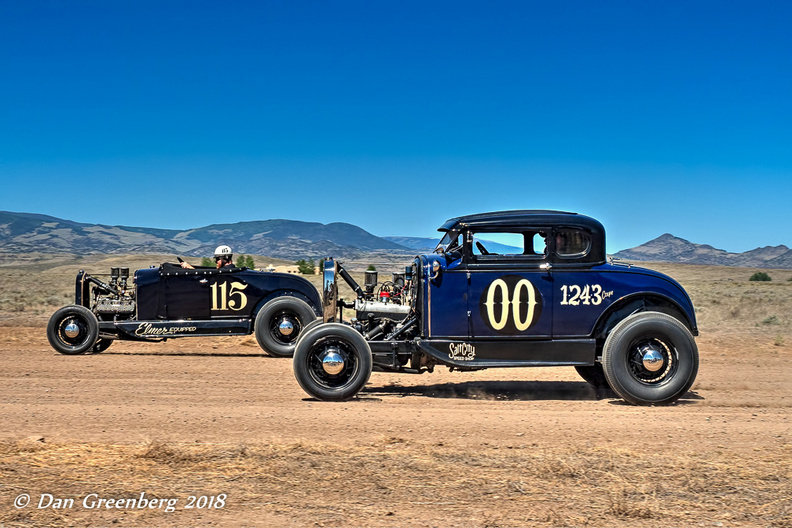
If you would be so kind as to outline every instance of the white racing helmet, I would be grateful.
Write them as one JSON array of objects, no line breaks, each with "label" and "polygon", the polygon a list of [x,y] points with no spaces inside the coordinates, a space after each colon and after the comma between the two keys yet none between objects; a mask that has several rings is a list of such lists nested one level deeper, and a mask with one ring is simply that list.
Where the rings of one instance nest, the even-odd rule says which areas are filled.
[{"label": "white racing helmet", "polygon": [[232,249],[227,245],[219,245],[215,250],[214,255],[215,259],[222,257],[226,258],[230,260],[234,257],[233,256]]}]

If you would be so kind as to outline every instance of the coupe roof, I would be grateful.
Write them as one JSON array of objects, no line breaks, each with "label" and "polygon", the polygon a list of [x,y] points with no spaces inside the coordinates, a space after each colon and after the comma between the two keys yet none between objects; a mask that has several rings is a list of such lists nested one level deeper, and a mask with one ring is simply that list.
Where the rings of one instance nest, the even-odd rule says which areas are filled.
[{"label": "coupe roof", "polygon": [[482,227],[494,228],[501,227],[543,227],[554,226],[583,227],[595,233],[604,233],[604,228],[601,223],[590,217],[571,212],[548,210],[514,210],[510,211],[500,211],[461,216],[447,220],[438,230],[447,231],[460,227],[471,227],[475,228]]}]

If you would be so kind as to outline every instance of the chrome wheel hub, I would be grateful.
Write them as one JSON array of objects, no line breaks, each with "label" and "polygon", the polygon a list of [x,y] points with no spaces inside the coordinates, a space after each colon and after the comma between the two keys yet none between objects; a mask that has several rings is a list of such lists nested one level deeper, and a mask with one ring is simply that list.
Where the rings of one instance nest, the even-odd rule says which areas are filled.
[{"label": "chrome wheel hub", "polygon": [[278,328],[279,333],[284,336],[289,336],[293,333],[294,329],[294,324],[288,318],[283,318],[281,322],[279,323]]},{"label": "chrome wheel hub", "polygon": [[659,337],[650,336],[633,343],[627,359],[629,368],[634,379],[641,383],[649,385],[656,385],[668,382],[674,375],[678,367],[678,362],[676,358],[676,352],[672,345]]},{"label": "chrome wheel hub", "polygon": [[77,337],[80,332],[80,328],[73,320],[68,322],[68,323],[64,328],[64,333],[68,338],[72,339]]},{"label": "chrome wheel hub", "polygon": [[344,359],[337,347],[329,347],[326,351],[322,359],[322,368],[327,374],[334,375],[340,374],[344,369],[345,364]]},{"label": "chrome wheel hub", "polygon": [[650,372],[656,372],[663,368],[664,364],[664,358],[662,353],[649,345],[642,347],[640,351],[642,355],[642,364],[645,369]]}]

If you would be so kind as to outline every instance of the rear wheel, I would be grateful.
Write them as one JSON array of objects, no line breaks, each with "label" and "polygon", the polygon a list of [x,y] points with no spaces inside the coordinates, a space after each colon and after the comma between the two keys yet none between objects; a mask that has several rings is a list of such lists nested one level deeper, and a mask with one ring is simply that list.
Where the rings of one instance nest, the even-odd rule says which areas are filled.
[{"label": "rear wheel", "polygon": [[351,399],[360,391],[369,379],[372,369],[372,357],[370,349],[363,336],[349,326],[336,323],[327,323],[315,327],[300,340],[294,354],[293,366],[296,379],[305,392],[316,399],[328,401],[342,401]]},{"label": "rear wheel", "polygon": [[686,326],[672,316],[656,312],[643,312],[629,316],[617,325],[609,335],[604,345],[602,361],[606,378],[612,389],[628,402],[638,405],[656,405],[673,403],[689,390],[696,378],[699,360],[697,347],[694,338]]},{"label": "rear wheel", "polygon": [[97,342],[99,331],[98,321],[94,313],[81,305],[70,305],[57,310],[50,319],[47,326],[47,338],[52,347],[60,353],[68,355],[78,355],[89,351]]},{"label": "rear wheel", "polygon": [[280,297],[268,302],[259,312],[255,321],[255,336],[258,343],[265,352],[276,357],[292,357],[299,336],[302,332],[304,327],[316,319],[315,314],[308,304],[301,300],[293,297]]}]

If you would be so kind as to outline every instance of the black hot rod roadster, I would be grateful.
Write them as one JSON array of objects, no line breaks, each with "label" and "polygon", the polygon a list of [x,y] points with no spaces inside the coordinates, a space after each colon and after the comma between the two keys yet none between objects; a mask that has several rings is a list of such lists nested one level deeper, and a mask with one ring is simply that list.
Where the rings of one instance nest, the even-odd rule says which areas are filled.
[{"label": "black hot rod roadster", "polygon": [[75,303],[57,310],[51,317],[47,327],[47,337],[53,348],[61,353],[71,355],[104,351],[115,340],[158,341],[179,337],[255,334],[258,343],[267,354],[280,357],[292,356],[298,335],[304,327],[321,315],[322,304],[316,288],[305,278],[290,274],[261,271],[235,267],[218,269],[210,268],[184,269],[177,264],[166,264],[136,271],[130,286],[128,268],[112,268],[109,276],[91,275],[81,270],[76,276]]}]

